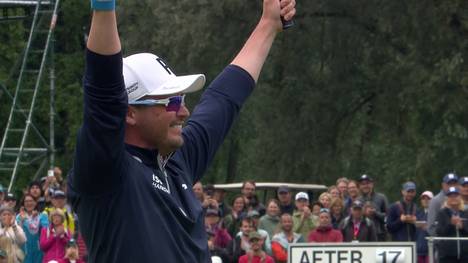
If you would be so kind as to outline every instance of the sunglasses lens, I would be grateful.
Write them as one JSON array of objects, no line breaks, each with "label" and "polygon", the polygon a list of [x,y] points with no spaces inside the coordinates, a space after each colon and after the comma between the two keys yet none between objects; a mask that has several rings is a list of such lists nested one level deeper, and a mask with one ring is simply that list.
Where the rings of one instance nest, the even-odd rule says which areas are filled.
[{"label": "sunglasses lens", "polygon": [[169,98],[169,102],[166,107],[166,111],[173,111],[178,112],[180,108],[183,103],[183,97],[181,96],[177,96]]}]

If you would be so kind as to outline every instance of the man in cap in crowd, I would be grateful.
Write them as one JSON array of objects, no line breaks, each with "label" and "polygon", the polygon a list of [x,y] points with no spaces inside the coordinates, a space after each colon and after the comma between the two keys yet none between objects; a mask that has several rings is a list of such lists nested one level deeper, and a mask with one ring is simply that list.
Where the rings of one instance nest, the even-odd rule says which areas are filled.
[{"label": "man in cap in crowd", "polygon": [[3,204],[10,207],[11,208],[15,210],[16,208],[17,200],[16,196],[12,193],[8,192],[5,196]]},{"label": "man in cap in crowd", "polygon": [[[217,209],[219,213],[219,205],[217,201],[218,200],[215,200],[213,196],[214,194],[214,186],[211,184],[206,184],[208,185],[204,185],[202,189],[203,193],[202,192],[203,196],[202,206],[205,211],[207,210],[205,209]],[[197,185],[199,183],[198,181]]]},{"label": "man in cap in crowd", "polygon": [[[252,229],[261,235],[264,240],[263,244],[266,252],[270,254],[271,254],[271,240],[269,235],[267,231],[258,227],[259,225],[260,217],[260,213],[256,210],[252,210],[247,213],[247,218],[251,219],[252,225]],[[239,232],[238,235],[240,234]]]},{"label": "man in cap in crowd", "polygon": [[[184,95],[202,89],[206,78],[201,74],[177,76],[163,60],[155,55],[147,53],[135,54],[122,59],[121,46],[118,32],[114,0],[91,0],[93,13],[86,54],[86,67],[84,79],[84,111],[83,124],[78,134],[73,168],[68,178],[68,194],[78,216],[82,232],[89,249],[89,262],[210,262],[201,206],[192,191],[191,186],[202,177],[228,132],[241,107],[252,91],[277,33],[282,30],[281,15],[288,21],[295,15],[295,0],[263,0],[263,12],[258,25],[234,60],[212,83],[203,94],[190,119],[190,113],[184,102]],[[146,240],[141,243],[134,240]]]},{"label": "man in cap in crowd", "polygon": [[229,243],[232,239],[228,232],[227,231],[223,226],[222,220],[220,220],[219,211],[218,209],[214,208],[208,208],[205,213],[205,228],[207,232],[209,231],[213,232],[215,236],[214,241],[215,241],[215,245],[221,248],[226,248]]},{"label": "man in cap in crowd", "polygon": [[427,220],[428,210],[429,204],[433,197],[433,193],[430,191],[424,191],[420,196],[420,207],[417,211],[416,218],[417,216],[416,227],[417,227],[416,232],[416,244],[418,259],[418,263],[429,263],[428,252],[428,243],[426,237],[429,236],[427,229]]},{"label": "man in cap in crowd", "polygon": [[52,197],[51,199],[52,207],[48,207],[44,209],[44,213],[49,217],[50,216],[50,212],[56,210],[56,209],[61,211],[64,215],[65,219],[63,223],[64,228],[72,235],[75,233],[75,220],[72,212],[68,211],[66,207],[67,200],[66,198],[66,194],[61,190],[56,190],[52,192]]},{"label": "man in cap in crowd", "polygon": [[296,193],[295,200],[296,210],[293,215],[294,228],[293,226],[294,232],[301,234],[304,238],[308,237],[308,234],[315,229],[318,225],[318,217],[312,214],[309,205],[309,197],[307,193],[303,192]]},{"label": "man in cap in crowd", "polygon": [[359,200],[364,203],[368,202],[372,202],[374,206],[375,210],[375,220],[380,224],[376,224],[375,227],[377,231],[377,237],[379,241],[386,241],[386,233],[385,224],[388,205],[388,200],[386,196],[382,193],[375,192],[375,186],[374,181],[369,175],[363,174],[358,180],[361,195]]},{"label": "man in cap in crowd", "polygon": [[388,215],[387,220],[387,228],[391,236],[393,241],[416,241],[416,216],[417,206],[414,201],[416,194],[416,187],[415,183],[410,181],[404,183],[401,190],[402,198],[401,200],[394,203],[390,206]]},{"label": "man in cap in crowd", "polygon": [[303,236],[293,231],[293,219],[291,214],[287,213],[283,213],[280,218],[280,223],[281,231],[273,236],[272,241],[272,254],[274,258],[277,263],[286,263],[288,259],[287,254],[288,256],[288,250],[289,244],[294,243],[300,243],[305,242]]},{"label": "man in cap in crowd", "polygon": [[284,185],[278,188],[277,193],[277,197],[279,201],[280,207],[280,214],[287,213],[291,214],[291,216],[294,212],[294,208],[295,208],[292,198],[292,194],[288,186]]},{"label": "man in cap in crowd", "polygon": [[363,208],[364,204],[359,199],[353,202],[351,209],[351,214],[342,221],[340,228],[342,232],[344,242],[366,242],[377,241],[377,237],[375,227],[371,220],[363,216]]},{"label": "man in cap in crowd", "polygon": [[326,242],[342,242],[343,238],[342,234],[339,230],[335,230],[332,225],[331,220],[331,216],[329,208],[321,208],[319,215],[319,226],[309,234],[308,239],[309,242],[325,243]]},{"label": "man in cap in crowd", "polygon": [[462,177],[461,179],[460,177],[459,184],[460,185],[459,187],[460,193],[464,203],[465,209],[466,210],[468,210],[468,177]]},{"label": "man in cap in crowd", "polygon": [[274,263],[274,259],[262,250],[263,244],[264,241],[262,237],[259,233],[255,231],[251,231],[249,234],[250,250],[244,255],[240,257],[238,262],[241,263]]},{"label": "man in cap in crowd", "polygon": [[442,188],[438,194],[432,199],[429,205],[427,221],[428,232],[431,236],[435,236],[435,227],[436,229],[435,220],[436,216],[441,209],[446,199],[446,193],[450,187],[458,187],[459,180],[458,176],[454,173],[448,173],[443,177]]}]

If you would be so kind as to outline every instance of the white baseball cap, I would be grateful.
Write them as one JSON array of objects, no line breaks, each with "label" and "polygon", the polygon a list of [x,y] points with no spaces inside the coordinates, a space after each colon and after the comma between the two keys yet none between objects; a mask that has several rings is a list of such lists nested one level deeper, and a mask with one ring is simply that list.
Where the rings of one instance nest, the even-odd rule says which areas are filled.
[{"label": "white baseball cap", "polygon": [[154,54],[146,53],[139,53],[127,57],[123,59],[123,74],[129,102],[135,101],[147,95],[166,95],[195,92],[199,90],[205,85],[205,77],[203,74],[199,74],[180,76],[176,76],[163,60]]},{"label": "white baseball cap", "polygon": [[296,194],[295,199],[295,200],[304,199],[309,200],[309,197],[307,193],[303,192],[300,192]]}]

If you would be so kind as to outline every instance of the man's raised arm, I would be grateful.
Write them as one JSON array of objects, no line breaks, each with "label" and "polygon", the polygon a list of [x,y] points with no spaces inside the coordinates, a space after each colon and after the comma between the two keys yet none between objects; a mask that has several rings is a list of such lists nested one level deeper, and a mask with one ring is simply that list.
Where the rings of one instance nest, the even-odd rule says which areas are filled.
[{"label": "man's raised arm", "polygon": [[112,55],[117,53],[121,51],[121,46],[117,28],[117,26],[114,1],[102,1],[93,0],[92,2],[93,14],[90,32],[87,44],[87,48],[92,51],[99,54],[104,55]]},{"label": "man's raised arm", "polygon": [[257,81],[261,70],[269,52],[276,34],[282,30],[282,25],[280,17],[283,16],[285,20],[291,20],[295,13],[295,0],[264,0],[263,5],[263,11],[262,16],[257,26],[241,50],[232,62],[231,64],[237,65],[247,71],[252,76],[255,81]]}]

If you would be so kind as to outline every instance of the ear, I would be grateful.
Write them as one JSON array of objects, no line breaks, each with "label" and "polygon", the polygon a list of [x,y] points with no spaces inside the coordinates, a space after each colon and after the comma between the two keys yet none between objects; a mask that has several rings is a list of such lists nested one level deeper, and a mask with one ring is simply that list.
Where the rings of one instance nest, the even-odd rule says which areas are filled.
[{"label": "ear", "polygon": [[137,113],[137,109],[135,107],[129,106],[127,112],[126,117],[126,121],[127,125],[133,126],[136,125],[137,119],[136,117]]}]

